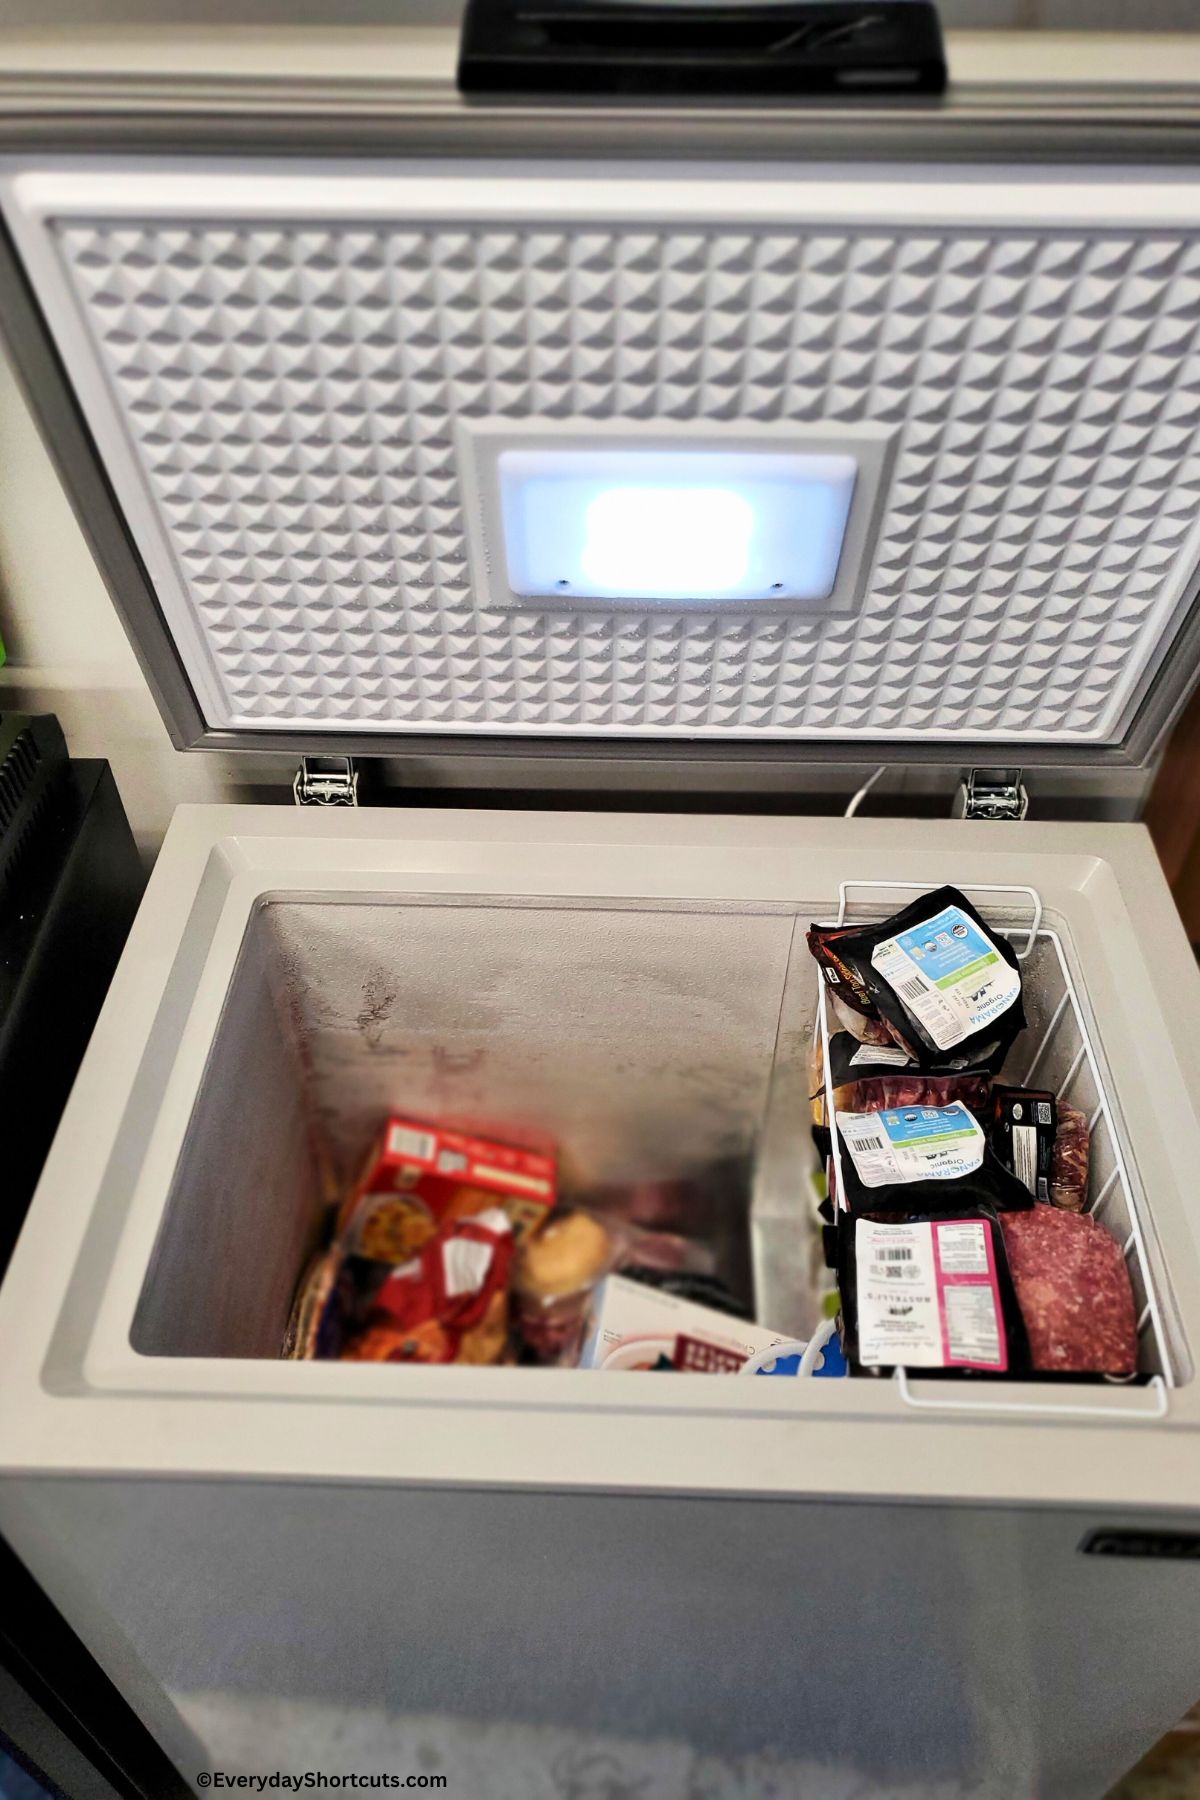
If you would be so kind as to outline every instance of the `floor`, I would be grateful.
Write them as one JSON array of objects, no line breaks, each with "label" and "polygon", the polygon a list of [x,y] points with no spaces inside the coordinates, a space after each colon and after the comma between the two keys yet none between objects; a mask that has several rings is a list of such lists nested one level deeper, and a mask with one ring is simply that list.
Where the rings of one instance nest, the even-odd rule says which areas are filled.
[{"label": "floor", "polygon": [[1112,1790],[1106,1800],[1200,1800],[1200,1708],[1196,1708],[1177,1732],[1172,1733],[1150,1752],[1134,1770]]}]

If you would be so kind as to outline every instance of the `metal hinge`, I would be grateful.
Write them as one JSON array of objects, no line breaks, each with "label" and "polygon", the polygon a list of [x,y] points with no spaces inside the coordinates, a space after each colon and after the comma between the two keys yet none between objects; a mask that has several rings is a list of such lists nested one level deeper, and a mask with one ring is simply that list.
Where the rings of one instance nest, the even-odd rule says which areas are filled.
[{"label": "metal hinge", "polygon": [[976,769],[970,771],[958,790],[952,816],[978,820],[1022,820],[1026,818],[1029,806],[1028,793],[1023,783],[1021,769]]},{"label": "metal hinge", "polygon": [[306,756],[301,758],[293,783],[294,800],[297,806],[357,806],[359,777],[352,758],[345,756]]}]

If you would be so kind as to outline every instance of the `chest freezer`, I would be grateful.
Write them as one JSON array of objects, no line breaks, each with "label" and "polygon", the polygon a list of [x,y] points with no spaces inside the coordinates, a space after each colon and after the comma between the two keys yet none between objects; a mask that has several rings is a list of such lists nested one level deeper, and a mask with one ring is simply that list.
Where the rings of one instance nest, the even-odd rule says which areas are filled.
[{"label": "chest freezer", "polygon": [[[583,111],[568,119],[453,107],[432,80],[376,129],[363,95],[282,152],[267,121],[96,120],[85,150],[63,125],[5,129],[3,309],[12,348],[180,748],[391,758],[410,774],[467,762],[495,798],[518,757],[589,790],[588,809],[181,807],[172,826],[0,1297],[0,1528],[181,1771],[391,1776],[491,1796],[1096,1795],[1197,1697],[1200,981],[1140,826],[748,816],[778,772],[850,761],[1067,768],[1097,793],[1150,756],[1193,679],[1200,535],[1200,240],[1194,171],[1144,157],[967,163],[957,118],[894,114],[850,165],[812,159],[813,120]],[[570,1198],[645,1184],[704,1226],[777,1329],[811,1330],[819,1296],[802,1195],[812,1167],[807,1066],[819,995],[802,936],[811,918],[874,918],[943,881],[963,887],[1020,955],[1030,1022],[1008,1068],[1084,1110],[1094,1143],[1088,1206],[1123,1247],[1138,1305],[1139,1377],[1129,1385],[799,1380],[281,1361],[288,1310],[330,1187],[344,1182],[388,1109],[557,1143]],[[731,800],[719,814],[627,810],[631,768],[682,783],[698,760],[723,770]]]}]

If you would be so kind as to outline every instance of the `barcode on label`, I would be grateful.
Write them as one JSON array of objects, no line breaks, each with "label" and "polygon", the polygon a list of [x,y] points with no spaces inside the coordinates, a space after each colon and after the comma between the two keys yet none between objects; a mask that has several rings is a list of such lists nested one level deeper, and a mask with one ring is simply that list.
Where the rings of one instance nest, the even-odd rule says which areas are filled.
[{"label": "barcode on label", "polygon": [[414,1160],[427,1162],[431,1160],[434,1154],[437,1140],[435,1134],[398,1126],[393,1128],[389,1136],[389,1153],[396,1156],[407,1157]]},{"label": "barcode on label", "polygon": [[914,1252],[911,1247],[895,1247],[877,1246],[874,1253],[876,1260],[884,1262],[897,1262],[912,1261]]},{"label": "barcode on label", "polygon": [[850,1132],[843,1130],[843,1135],[847,1144],[852,1150],[862,1152],[881,1152],[886,1150],[887,1146],[883,1137],[877,1134],[871,1133]]},{"label": "barcode on label", "polygon": [[916,1001],[923,999],[929,991],[928,983],[918,977],[896,982],[897,992],[905,999]]}]

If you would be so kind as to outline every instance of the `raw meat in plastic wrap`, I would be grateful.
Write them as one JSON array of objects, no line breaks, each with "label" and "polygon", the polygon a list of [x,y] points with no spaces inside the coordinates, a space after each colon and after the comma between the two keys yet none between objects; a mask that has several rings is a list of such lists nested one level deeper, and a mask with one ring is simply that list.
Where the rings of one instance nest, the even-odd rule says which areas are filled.
[{"label": "raw meat in plastic wrap", "polygon": [[923,1074],[918,1070],[909,1075],[869,1078],[838,1091],[837,1108],[855,1112],[866,1112],[917,1107],[944,1108],[959,1100],[975,1113],[982,1113],[987,1103],[988,1079],[977,1074],[940,1076]]},{"label": "raw meat in plastic wrap", "polygon": [[1089,1215],[1063,1211],[1052,1205],[1037,1204],[1028,1211],[1001,1215],[1001,1224],[1011,1272],[1029,1340],[1033,1369],[1046,1372],[1130,1375],[1137,1367],[1137,1336],[1134,1301],[1127,1267],[1120,1246],[1107,1230]]},{"label": "raw meat in plastic wrap", "polygon": [[1059,1102],[1057,1109],[1057,1126],[1050,1167],[1049,1197],[1053,1205],[1068,1211],[1082,1212],[1086,1203],[1089,1183],[1090,1142],[1087,1116],[1075,1107]]},{"label": "raw meat in plastic wrap", "polygon": [[[880,1058],[877,1066],[859,1050],[850,1047],[844,1034],[836,1034],[830,1041],[830,1056],[834,1082],[834,1103],[837,1110],[861,1113],[917,1106],[947,1107],[958,1100],[982,1117],[988,1105],[991,1077],[983,1067],[970,1067],[942,1072],[926,1071],[911,1062],[897,1066]],[[825,1128],[824,1054],[821,1039],[815,1039],[810,1061],[810,1089],[813,1125],[819,1129]],[[883,1056],[897,1057],[896,1049],[887,1046]]]}]

